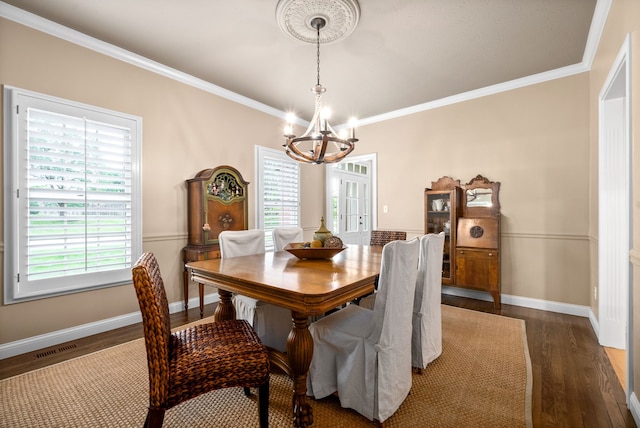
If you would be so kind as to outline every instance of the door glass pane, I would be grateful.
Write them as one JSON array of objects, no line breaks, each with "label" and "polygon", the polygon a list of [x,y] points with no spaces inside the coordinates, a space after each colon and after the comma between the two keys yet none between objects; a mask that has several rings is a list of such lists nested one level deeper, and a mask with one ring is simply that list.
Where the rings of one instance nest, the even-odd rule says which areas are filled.
[{"label": "door glass pane", "polygon": [[358,230],[358,183],[351,181],[346,181],[346,211],[345,232],[352,232]]},{"label": "door glass pane", "polygon": [[341,225],[339,221],[340,210],[339,191],[339,179],[334,177],[331,181],[331,214],[327,227],[335,234],[340,234]]}]

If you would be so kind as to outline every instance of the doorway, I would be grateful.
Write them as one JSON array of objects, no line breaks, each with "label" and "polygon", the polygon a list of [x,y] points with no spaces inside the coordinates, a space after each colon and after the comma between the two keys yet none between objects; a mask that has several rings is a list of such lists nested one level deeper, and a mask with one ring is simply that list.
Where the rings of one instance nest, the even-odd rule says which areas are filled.
[{"label": "doorway", "polygon": [[598,293],[596,288],[595,295],[598,299],[599,343],[603,346],[626,351],[626,381],[624,386],[627,394],[627,404],[633,389],[632,357],[633,348],[629,346],[632,335],[632,310],[630,294],[631,290],[632,266],[630,262],[631,210],[631,139],[630,46],[630,36],[628,34],[599,95],[598,192],[599,197],[598,252]]},{"label": "doorway", "polygon": [[335,235],[340,237],[345,244],[365,245],[369,243],[371,230],[375,227],[377,220],[375,207],[377,206],[375,188],[377,163],[375,154],[370,155],[354,156],[339,163],[327,165],[326,174],[326,225]]}]

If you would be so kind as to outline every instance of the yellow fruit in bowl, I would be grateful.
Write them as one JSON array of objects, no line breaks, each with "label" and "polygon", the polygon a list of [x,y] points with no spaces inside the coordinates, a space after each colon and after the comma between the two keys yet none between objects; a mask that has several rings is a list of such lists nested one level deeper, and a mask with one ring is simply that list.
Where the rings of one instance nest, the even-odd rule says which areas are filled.
[{"label": "yellow fruit in bowl", "polygon": [[323,243],[319,240],[313,240],[310,245],[312,249],[313,248],[321,248],[323,247]]}]

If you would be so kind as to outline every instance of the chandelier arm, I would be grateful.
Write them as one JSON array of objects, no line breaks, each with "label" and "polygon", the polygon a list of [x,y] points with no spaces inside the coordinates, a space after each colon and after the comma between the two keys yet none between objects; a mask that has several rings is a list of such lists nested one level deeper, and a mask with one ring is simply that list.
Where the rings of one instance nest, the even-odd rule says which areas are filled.
[{"label": "chandelier arm", "polygon": [[305,137],[311,134],[312,130],[319,134],[320,128],[321,102],[319,96],[316,96],[316,100],[315,109],[313,117],[310,122],[308,127],[304,134],[300,137]]},{"label": "chandelier arm", "polygon": [[[316,163],[316,159],[312,156],[308,154],[301,151],[296,145],[300,143],[306,141],[318,141],[310,139],[301,137],[297,138],[293,138],[289,140],[286,146],[287,150],[287,154],[291,157],[297,160],[301,160],[310,163]],[[295,157],[291,155],[291,151],[295,156]]]},{"label": "chandelier arm", "polygon": [[355,149],[355,145],[354,144],[350,144],[348,148],[346,150],[333,153],[330,154],[325,156],[324,161],[326,163],[333,163],[338,162],[344,158],[349,154]]},{"label": "chandelier arm", "polygon": [[289,157],[298,162],[309,163],[315,163],[311,158],[307,159],[306,157],[300,157],[290,151],[286,151],[286,153]]},{"label": "chandelier arm", "polygon": [[322,144],[318,145],[316,145],[315,150],[317,154],[316,159],[316,163],[322,163],[324,160],[326,152],[328,140],[327,141],[328,136],[323,134],[322,139]]}]

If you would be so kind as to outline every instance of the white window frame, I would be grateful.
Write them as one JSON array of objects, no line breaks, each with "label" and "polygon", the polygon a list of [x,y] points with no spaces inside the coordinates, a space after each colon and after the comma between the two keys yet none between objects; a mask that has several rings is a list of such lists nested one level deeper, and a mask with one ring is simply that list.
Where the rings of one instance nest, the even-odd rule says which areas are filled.
[{"label": "white window frame", "polygon": [[[4,90],[4,230],[5,241],[4,262],[4,303],[9,304],[131,283],[131,267],[142,251],[141,144],[142,118],[5,85]],[[85,267],[83,271],[50,273],[48,278],[37,278],[26,270],[29,265],[29,196],[28,185],[29,173],[27,117],[28,109],[38,109],[43,112],[66,116],[72,120],[130,130],[130,184],[130,194],[124,196],[125,213],[116,217],[125,219],[125,231],[120,233],[125,244],[118,246],[124,253],[125,262],[120,261],[114,266]],[[105,217],[105,212],[95,211],[96,201],[91,199],[91,190],[73,196],[80,196],[85,208],[79,208],[75,211],[84,212],[86,217]],[[103,239],[106,232],[97,231],[98,237],[92,237],[88,229],[80,239],[81,245]],[[73,183],[86,183],[83,178]],[[101,166],[96,171],[104,171],[106,167]],[[63,248],[65,244],[56,244]]]},{"label": "white window frame", "polygon": [[[256,208],[256,219],[257,227],[265,231],[265,247],[267,251],[273,250],[272,230],[276,227],[289,227],[300,226],[301,211],[300,206],[301,201],[300,182],[300,164],[281,151],[256,145],[255,154],[255,167],[257,182],[256,200],[255,204]],[[285,163],[297,172],[297,183],[295,199],[295,206],[297,213],[295,222],[284,222],[277,225],[265,225],[265,160],[270,159]],[[292,205],[287,205],[290,210]],[[287,204],[283,200],[282,204]]]}]

